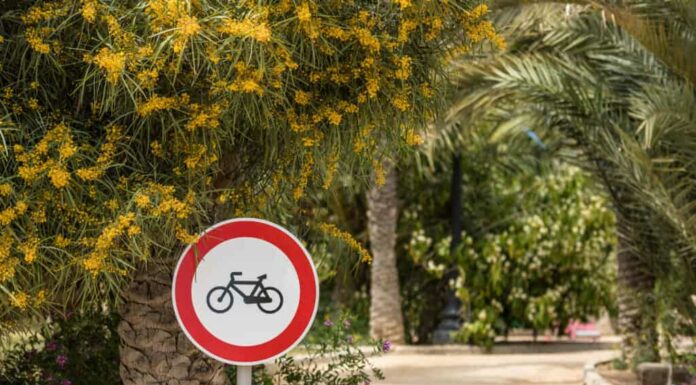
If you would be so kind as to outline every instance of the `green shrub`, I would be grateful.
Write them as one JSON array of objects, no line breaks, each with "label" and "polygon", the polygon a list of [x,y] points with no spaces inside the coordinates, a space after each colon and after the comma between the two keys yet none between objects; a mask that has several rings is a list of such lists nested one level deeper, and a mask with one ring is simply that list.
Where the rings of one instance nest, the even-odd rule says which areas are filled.
[{"label": "green shrub", "polygon": [[[410,330],[419,331],[421,322],[426,322],[434,316],[425,306],[435,301],[427,297],[442,291],[448,285],[452,287],[471,314],[458,337],[462,341],[490,347],[497,335],[505,335],[510,329],[520,327],[539,330],[554,329],[563,330],[569,320],[584,320],[606,310],[613,311],[615,275],[615,221],[605,197],[592,184],[589,176],[574,166],[541,159],[538,168],[520,169],[499,165],[516,159],[503,153],[493,161],[478,161],[476,154],[468,154],[463,161],[463,208],[461,214],[465,224],[460,245],[453,249],[447,209],[449,198],[450,170],[445,169],[423,180],[411,177],[414,187],[403,194],[404,209],[400,225],[400,248],[405,251],[409,266],[402,266],[402,281],[411,283],[404,289],[405,306],[411,322]],[[459,278],[442,283],[446,270],[453,265],[457,267]],[[428,334],[418,332],[421,342]],[[433,290],[423,290],[429,283]],[[434,308],[436,317],[441,308]],[[421,194],[428,189],[434,193]]]},{"label": "green shrub", "polygon": [[[0,365],[0,385],[120,385],[118,353],[119,339],[115,332],[119,320],[117,315],[88,314],[72,316],[47,323],[43,328],[31,333],[28,337],[3,353]],[[317,320],[313,328],[313,338],[299,349],[300,356],[287,355],[276,360],[269,371],[263,366],[257,366],[254,370],[254,385],[362,385],[374,379],[383,379],[382,372],[369,363],[369,355],[388,351],[391,343],[382,341],[373,343],[370,350],[358,345],[354,337],[354,330],[349,316],[343,315],[338,322]],[[226,370],[233,385],[236,378],[236,367],[230,366]]]},{"label": "green shrub", "polygon": [[[269,370],[258,366],[254,371],[254,384],[271,385],[358,385],[368,384],[374,379],[384,379],[383,373],[369,362],[369,356],[389,351],[392,344],[388,341],[373,341],[372,346],[357,345],[354,340],[353,329],[349,317],[342,317],[340,321],[334,322],[328,319],[321,321],[316,321],[313,329],[314,343],[304,343],[300,355],[286,355],[277,359]],[[231,383],[235,384],[236,369],[231,366],[228,370]]]},{"label": "green shrub", "polygon": [[21,344],[7,350],[0,366],[0,385],[33,385],[37,384],[48,385],[115,385],[120,384],[118,355],[119,339],[115,332],[119,317],[114,314],[103,315],[99,314],[75,315],[48,323],[41,329],[34,332]]}]

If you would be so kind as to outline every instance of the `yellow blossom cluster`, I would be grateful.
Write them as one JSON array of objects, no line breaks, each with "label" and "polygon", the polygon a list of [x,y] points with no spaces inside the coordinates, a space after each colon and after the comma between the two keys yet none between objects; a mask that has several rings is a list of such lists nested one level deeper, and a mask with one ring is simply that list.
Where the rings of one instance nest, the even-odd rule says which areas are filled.
[{"label": "yellow blossom cluster", "polygon": [[36,259],[38,251],[39,240],[36,236],[32,236],[28,239],[18,247],[20,251],[24,256],[24,260],[28,263],[33,263]]},{"label": "yellow blossom cluster", "polygon": [[26,32],[26,37],[27,41],[32,49],[37,52],[43,54],[48,54],[50,51],[50,45],[44,41],[46,36],[50,34],[51,30],[50,28],[28,28]]},{"label": "yellow blossom cluster", "polygon": [[[46,173],[54,186],[59,189],[66,187],[70,180],[70,175],[65,166],[66,162],[76,153],[77,149],[72,136],[70,132],[70,128],[64,123],[60,123],[47,132],[34,148],[30,151],[25,151],[21,144],[14,147],[16,158],[20,164],[18,171],[19,176],[26,182],[30,183],[36,180]],[[51,156],[52,152],[57,153],[58,157]]]},{"label": "yellow blossom cluster", "polygon": [[[30,8],[21,17],[22,22],[26,25],[25,38],[31,48],[35,51],[41,54],[46,54],[50,53],[52,44],[45,40],[54,32],[54,28],[45,26],[40,28],[38,24],[48,22],[54,19],[66,16],[70,8],[69,0],[60,0],[62,1],[44,2]],[[60,45],[53,44],[54,49],[60,50]]]},{"label": "yellow blossom cluster", "polygon": [[54,242],[57,247],[65,249],[66,248],[70,245],[70,240],[66,238],[61,234],[57,234],[55,239]]},{"label": "yellow blossom cluster", "polygon": [[316,20],[312,16],[312,7],[308,1],[304,1],[296,6],[295,13],[301,27],[304,32],[311,40],[316,40],[319,36],[319,29]]},{"label": "yellow blossom cluster", "polygon": [[441,34],[443,26],[443,22],[441,18],[437,16],[433,16],[429,21],[430,30],[426,33],[425,38],[426,41],[433,41]]},{"label": "yellow blossom cluster", "polygon": [[323,233],[328,236],[339,240],[346,244],[360,255],[363,262],[368,263],[372,262],[372,258],[368,251],[351,235],[347,232],[341,230],[337,228],[334,224],[326,223],[320,223],[317,228]]},{"label": "yellow blossom cluster", "polygon": [[81,13],[84,19],[89,23],[94,23],[97,17],[98,7],[97,0],[82,0],[82,6]]},{"label": "yellow blossom cluster", "polygon": [[26,310],[29,305],[29,297],[26,293],[22,292],[18,292],[16,293],[15,293],[10,297],[12,306],[13,306],[21,310]]},{"label": "yellow blossom cluster", "polygon": [[69,10],[69,1],[61,0],[63,1],[57,1],[41,3],[28,9],[21,17],[22,22],[27,25],[36,24],[58,18],[66,15]]},{"label": "yellow blossom cluster", "polygon": [[5,230],[0,236],[0,284],[14,277],[16,265],[20,262],[18,259],[11,256],[12,248],[14,243],[14,239],[11,233]]},{"label": "yellow blossom cluster", "polygon": [[125,52],[118,52],[104,46],[93,58],[88,56],[85,58],[87,62],[93,63],[106,72],[106,77],[109,83],[115,84],[118,80],[126,66],[126,57]]},{"label": "yellow blossom cluster", "polygon": [[414,147],[419,145],[423,143],[423,139],[421,135],[418,134],[414,128],[411,128],[406,130],[405,140],[408,145]]},{"label": "yellow blossom cluster", "polygon": [[188,15],[188,2],[177,0],[151,0],[147,2],[147,6],[144,13],[150,17],[150,25],[154,30],[158,32],[168,28],[171,28],[176,26],[181,18]]},{"label": "yellow blossom cluster", "polygon": [[353,152],[357,154],[361,154],[374,147],[375,143],[371,138],[371,134],[375,127],[373,124],[366,124],[361,127],[359,132],[353,145]]},{"label": "yellow blossom cluster", "polygon": [[251,67],[242,62],[238,62],[234,67],[237,71],[237,75],[233,82],[226,86],[227,91],[246,93],[256,93],[259,97],[263,95],[265,91],[261,84],[264,74],[263,70]]},{"label": "yellow blossom cluster", "polygon": [[48,170],[48,175],[52,184],[57,188],[63,188],[67,186],[70,180],[70,173],[63,168],[59,166],[57,167],[53,167]]},{"label": "yellow blossom cluster", "polygon": [[29,99],[27,105],[31,110],[38,110],[39,108],[39,103],[37,99],[32,97],[32,98]]},{"label": "yellow blossom cluster", "polygon": [[153,154],[154,155],[159,158],[164,158],[164,151],[160,142],[158,141],[154,141],[150,143],[150,149]]},{"label": "yellow blossom cluster", "polygon": [[272,34],[271,30],[267,22],[261,20],[249,18],[246,18],[240,21],[230,19],[226,19],[218,29],[221,33],[236,37],[250,38],[263,43],[269,42],[271,38]]},{"label": "yellow blossom cluster", "polygon": [[324,180],[322,187],[325,190],[329,189],[333,182],[337,169],[340,158],[340,154],[337,152],[330,155],[327,163],[327,167]]},{"label": "yellow blossom cluster", "polygon": [[462,19],[465,30],[468,37],[472,42],[477,43],[487,39],[493,43],[496,46],[501,49],[505,47],[505,43],[502,37],[495,32],[495,29],[491,21],[485,18],[485,17],[488,12],[488,8],[486,4],[480,4],[472,10],[464,13]]},{"label": "yellow blossom cluster", "polygon": [[177,26],[179,33],[173,45],[173,51],[176,53],[181,53],[183,50],[189,38],[197,34],[201,31],[201,27],[196,16],[184,15],[177,20]]},{"label": "yellow blossom cluster", "polygon": [[20,310],[26,310],[31,307],[35,308],[42,305],[46,299],[46,289],[41,289],[35,294],[33,298],[25,292],[21,291],[12,293],[10,297],[10,304],[14,307]]},{"label": "yellow blossom cluster", "polygon": [[26,212],[28,205],[23,201],[18,201],[14,207],[10,207],[6,208],[0,212],[0,225],[5,226],[9,225],[11,223]]},{"label": "yellow blossom cluster", "polygon": [[309,5],[306,1],[298,5],[296,9],[296,14],[298,19],[301,23],[305,23],[310,21],[312,16],[311,11],[309,7]]},{"label": "yellow blossom cluster", "polygon": [[147,100],[145,103],[140,104],[137,111],[139,115],[143,117],[147,117],[156,112],[176,108],[180,102],[178,98],[174,97],[166,97],[155,95]]},{"label": "yellow blossom cluster", "polygon": [[295,188],[293,194],[295,200],[299,200],[303,195],[309,179],[310,175],[313,171],[314,162],[314,158],[310,152],[305,155],[304,160],[298,180]]},{"label": "yellow blossom cluster", "polygon": [[7,197],[12,193],[13,189],[11,184],[7,183],[4,183],[0,184],[0,197]]},{"label": "yellow blossom cluster", "polygon": [[118,216],[115,222],[105,227],[101,234],[97,237],[94,245],[94,249],[82,262],[83,267],[94,276],[104,271],[108,271],[110,267],[107,263],[110,250],[117,239],[128,231],[133,226],[133,222],[136,218],[134,212]]},{"label": "yellow blossom cluster", "polygon": [[192,206],[195,201],[195,194],[188,192],[186,198],[182,200],[175,197],[175,187],[173,186],[154,183],[150,183],[142,190],[137,193],[134,197],[135,202],[137,207],[149,214],[158,217],[162,217],[168,215],[172,215],[176,218],[181,219],[186,219],[192,212],[194,208]]},{"label": "yellow blossom cluster", "polygon": [[412,6],[412,4],[411,0],[394,0],[395,3],[399,5],[399,7],[403,10],[411,6]]},{"label": "yellow blossom cluster", "polygon": [[397,68],[394,74],[397,79],[403,80],[407,80],[411,75],[411,65],[412,61],[411,57],[407,56],[403,56],[395,59]]},{"label": "yellow blossom cluster", "polygon": [[185,228],[181,226],[177,226],[176,229],[176,238],[181,242],[184,244],[192,244],[196,243],[199,237],[198,235],[188,232]]},{"label": "yellow blossom cluster", "polygon": [[76,170],[76,174],[82,181],[94,181],[101,177],[106,169],[111,163],[116,153],[118,142],[123,139],[122,127],[117,125],[113,125],[107,129],[106,140],[100,147],[100,152],[96,160],[95,166],[80,168]]},{"label": "yellow blossom cluster", "polygon": [[187,154],[186,158],[184,159],[184,163],[187,169],[192,170],[201,169],[205,169],[217,161],[217,155],[213,153],[209,153],[207,147],[201,144],[194,144],[189,146],[186,152]]},{"label": "yellow blossom cluster", "polygon": [[305,91],[299,90],[295,92],[295,97],[294,99],[296,103],[302,106],[308,105],[310,103],[311,99],[311,93]]},{"label": "yellow blossom cluster", "polygon": [[392,105],[399,110],[403,112],[407,111],[411,107],[410,98],[410,93],[408,89],[403,89],[402,92],[396,95],[392,99]]},{"label": "yellow blossom cluster", "polygon": [[148,69],[144,69],[140,71],[135,75],[137,79],[143,88],[147,89],[151,89],[155,87],[159,78],[159,71],[155,68]]},{"label": "yellow blossom cluster", "polygon": [[223,111],[223,105],[219,103],[216,103],[211,106],[202,106],[195,103],[189,106],[191,113],[191,119],[187,122],[186,127],[189,131],[193,131],[199,128],[207,128],[214,129],[218,127],[220,123],[219,120],[220,115]]},{"label": "yellow blossom cluster", "polygon": [[383,186],[384,185],[386,180],[384,166],[382,162],[377,160],[378,159],[373,159],[372,164],[373,169],[374,181],[375,185],[379,186]]}]

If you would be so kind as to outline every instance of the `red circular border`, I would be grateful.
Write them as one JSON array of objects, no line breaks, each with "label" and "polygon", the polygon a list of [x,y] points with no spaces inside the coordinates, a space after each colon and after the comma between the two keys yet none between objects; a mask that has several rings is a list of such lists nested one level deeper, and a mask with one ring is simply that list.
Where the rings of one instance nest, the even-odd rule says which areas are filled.
[{"label": "red circular border", "polygon": [[[258,363],[276,357],[293,347],[305,334],[313,320],[317,308],[318,290],[317,276],[309,255],[299,241],[288,232],[269,222],[249,218],[247,219],[235,219],[215,225],[203,234],[195,245],[191,245],[184,251],[175,271],[173,287],[174,308],[181,327],[194,344],[215,358],[229,363],[242,364]],[[288,257],[297,273],[300,287],[299,305],[293,318],[286,328],[274,338],[262,344],[251,346],[233,345],[221,340],[208,331],[201,322],[194,309],[191,289],[197,265],[205,258],[206,254],[222,242],[239,237],[249,237],[264,240],[276,246]]]}]

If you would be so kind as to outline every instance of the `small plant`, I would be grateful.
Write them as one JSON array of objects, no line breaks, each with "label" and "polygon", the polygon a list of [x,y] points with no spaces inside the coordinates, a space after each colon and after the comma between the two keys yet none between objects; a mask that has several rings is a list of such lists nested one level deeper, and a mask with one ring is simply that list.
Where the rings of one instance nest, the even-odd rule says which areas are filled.
[{"label": "small plant", "polygon": [[479,314],[478,319],[472,322],[465,323],[462,327],[460,331],[456,333],[454,337],[457,342],[468,343],[483,347],[489,350],[492,349],[495,339],[496,333],[491,322],[487,321],[485,317],[486,312],[482,310]]},{"label": "small plant", "polygon": [[628,369],[628,365],[624,359],[620,358],[615,358],[611,363],[613,369],[616,370],[626,370]]},{"label": "small plant", "polygon": [[[339,321],[335,322],[327,318],[321,325],[316,325],[314,333],[316,343],[303,345],[303,352],[297,355],[286,355],[277,359],[271,369],[254,369],[254,384],[273,385],[369,385],[373,379],[384,379],[382,371],[372,365],[369,360],[370,355],[378,355],[390,351],[392,346],[389,341],[373,341],[372,346],[360,346],[355,343],[352,331],[351,322],[348,317],[344,317]],[[229,368],[228,372],[233,385],[235,368]]]}]

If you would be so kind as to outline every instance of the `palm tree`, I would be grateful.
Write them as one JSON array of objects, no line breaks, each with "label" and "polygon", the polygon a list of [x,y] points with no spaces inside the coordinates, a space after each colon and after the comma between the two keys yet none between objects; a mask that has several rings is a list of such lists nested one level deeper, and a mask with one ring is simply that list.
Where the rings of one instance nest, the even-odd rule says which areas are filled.
[{"label": "palm tree", "polygon": [[373,258],[370,274],[370,333],[372,338],[381,339],[387,339],[397,343],[404,343],[404,329],[398,273],[396,263],[396,230],[398,218],[398,200],[397,189],[398,181],[397,170],[391,162],[383,162],[384,179],[382,182],[379,177],[374,178],[373,185],[367,193],[368,216],[368,227],[370,242],[370,246]]},{"label": "palm tree", "polygon": [[688,319],[695,320],[696,310],[688,295],[696,291],[696,207],[691,203],[696,194],[696,168],[694,163],[696,122],[695,63],[687,59],[696,56],[696,13],[683,2],[632,1],[623,6],[607,6],[599,11],[594,8],[546,5],[521,8],[503,12],[514,37],[506,54],[482,58],[476,65],[455,66],[460,76],[456,85],[469,95],[458,100],[450,113],[449,122],[456,122],[469,115],[498,122],[500,132],[520,131],[533,127],[545,128],[548,135],[561,134],[569,157],[594,172],[610,194],[618,219],[621,245],[619,253],[620,323],[624,336],[624,358],[630,362],[657,359],[657,316],[655,308],[657,287],[674,295],[659,299]]}]

